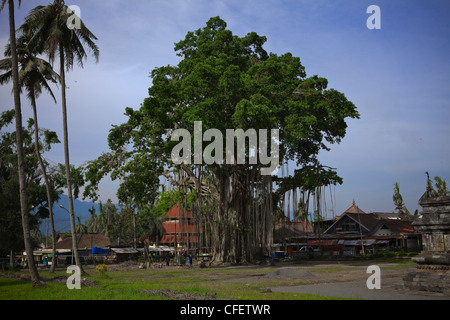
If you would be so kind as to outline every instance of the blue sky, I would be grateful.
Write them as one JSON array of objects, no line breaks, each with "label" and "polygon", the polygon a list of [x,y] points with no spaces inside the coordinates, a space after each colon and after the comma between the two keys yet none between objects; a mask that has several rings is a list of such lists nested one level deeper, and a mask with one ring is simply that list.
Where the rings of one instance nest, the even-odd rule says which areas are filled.
[{"label": "blue sky", "polygon": [[[450,89],[450,26],[448,16],[450,5],[449,1],[349,0],[297,0],[283,1],[223,0],[132,0],[108,0],[102,1],[72,0],[65,4],[80,6],[83,21],[99,39],[100,60],[97,65],[90,56],[82,69],[76,67],[67,75],[69,118],[69,135],[71,162],[80,165],[108,151],[107,136],[112,124],[120,124],[126,120],[123,114],[125,107],[139,108],[151,84],[149,73],[156,67],[178,63],[179,59],[173,49],[174,43],[184,39],[187,32],[203,27],[210,17],[219,16],[228,23],[228,28],[241,37],[251,31],[267,37],[266,50],[279,54],[290,52],[301,59],[309,77],[316,74],[329,80],[329,87],[341,91],[357,106],[361,116],[361,120],[349,120],[347,135],[340,145],[333,146],[331,151],[319,155],[324,164],[337,168],[345,183],[335,187],[336,214],[344,211],[355,201],[360,208],[366,211],[391,211],[395,208],[392,201],[393,183],[399,182],[402,195],[411,212],[420,208],[417,203],[425,188],[426,178],[425,171],[448,180],[450,176]],[[61,108],[44,95],[38,101],[40,126],[57,131],[62,140]],[[367,7],[374,4],[381,8],[381,30],[370,30],[366,27]],[[22,6],[16,10],[16,25],[20,26],[25,15],[36,5],[48,5],[48,1],[22,1]],[[10,84],[0,87],[0,111],[14,107]],[[8,38],[7,9],[0,13],[0,48],[4,48]],[[101,200],[115,199],[116,184],[105,180],[101,186]],[[54,148],[46,157],[53,162],[63,162],[63,145]],[[24,119],[32,116],[28,101],[23,95],[22,104]],[[60,92],[55,88],[57,99]]]}]

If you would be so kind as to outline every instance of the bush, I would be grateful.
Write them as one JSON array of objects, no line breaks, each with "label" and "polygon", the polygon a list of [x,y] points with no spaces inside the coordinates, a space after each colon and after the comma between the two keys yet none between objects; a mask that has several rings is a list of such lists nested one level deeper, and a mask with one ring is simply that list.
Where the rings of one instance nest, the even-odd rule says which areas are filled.
[{"label": "bush", "polygon": [[415,256],[419,254],[419,252],[408,252],[406,255],[409,257]]},{"label": "bush", "polygon": [[378,252],[373,255],[373,257],[379,258],[383,257],[384,258],[406,257],[411,257],[419,254],[419,252],[411,252],[393,251],[389,251],[387,252]]},{"label": "bush", "polygon": [[390,252],[385,252],[383,253],[383,257],[395,257],[396,255],[396,253],[394,252],[388,251]]},{"label": "bush", "polygon": [[107,272],[107,268],[106,264],[101,264],[96,266],[96,270],[102,274],[106,273]]}]

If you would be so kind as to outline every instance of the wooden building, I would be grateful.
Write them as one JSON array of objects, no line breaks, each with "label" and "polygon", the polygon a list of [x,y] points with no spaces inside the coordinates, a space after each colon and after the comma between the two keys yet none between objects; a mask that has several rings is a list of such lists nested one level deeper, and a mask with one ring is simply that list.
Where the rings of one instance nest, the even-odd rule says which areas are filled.
[{"label": "wooden building", "polygon": [[182,207],[177,203],[165,214],[166,220],[163,225],[165,231],[163,236],[159,243],[164,245],[171,246],[176,248],[180,246],[187,249],[195,247],[196,248],[198,247],[198,243],[202,233],[202,230],[194,219],[189,211]]},{"label": "wooden building", "polygon": [[340,245],[340,255],[353,255],[361,253],[373,253],[377,251],[421,251],[421,237],[420,233],[416,231],[412,225],[413,218],[409,217],[406,219],[394,213],[381,213],[377,212],[371,213],[366,213],[359,208],[354,203],[351,207],[337,217],[335,222],[324,232],[324,237],[328,240],[332,240],[334,245]]}]

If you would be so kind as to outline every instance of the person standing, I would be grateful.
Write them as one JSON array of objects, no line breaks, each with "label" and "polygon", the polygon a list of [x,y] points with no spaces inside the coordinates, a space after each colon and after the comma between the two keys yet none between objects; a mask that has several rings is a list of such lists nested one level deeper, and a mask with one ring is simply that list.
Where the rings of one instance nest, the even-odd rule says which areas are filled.
[{"label": "person standing", "polygon": [[168,254],[166,254],[165,257],[166,265],[169,266],[170,259]]}]

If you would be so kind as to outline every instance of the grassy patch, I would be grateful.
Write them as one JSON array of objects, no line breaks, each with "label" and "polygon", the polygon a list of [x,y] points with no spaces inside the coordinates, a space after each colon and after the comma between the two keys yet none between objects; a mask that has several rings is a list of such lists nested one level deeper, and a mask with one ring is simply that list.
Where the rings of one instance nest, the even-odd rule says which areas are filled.
[{"label": "grassy patch", "polygon": [[[315,276],[308,278],[276,278],[264,276],[281,268],[277,267],[252,267],[208,268],[204,269],[192,268],[153,269],[149,270],[108,271],[102,274],[94,269],[87,269],[88,275],[84,277],[96,286],[82,286],[80,290],[69,290],[66,285],[63,276],[68,277],[64,270],[51,274],[44,271],[40,272],[41,277],[48,279],[57,278],[63,279],[57,283],[48,281],[46,286],[41,288],[33,288],[30,282],[5,277],[0,279],[0,300],[138,300],[167,299],[172,297],[164,294],[158,295],[159,292],[165,293],[169,290],[176,293],[185,293],[188,297],[213,296],[222,299],[249,300],[319,300],[338,299],[331,297],[303,294],[272,292],[269,287],[300,285],[320,282],[324,274],[340,276],[345,271],[347,275],[361,270],[361,276],[366,276],[364,265],[351,264],[343,265],[322,265],[300,267],[291,265],[292,268],[313,272]],[[388,268],[392,270],[404,268],[412,265],[402,262],[390,263],[383,261],[382,269]],[[382,261],[372,261],[373,265]],[[28,274],[23,270],[21,274]]]},{"label": "grassy patch", "polygon": [[0,278],[0,300],[133,300],[148,299],[149,297],[142,292],[141,292],[124,287],[119,290],[113,290],[109,288],[101,287],[83,287],[79,290],[69,290],[65,284],[47,283],[44,287],[34,288],[30,282],[21,281],[14,279]]}]

